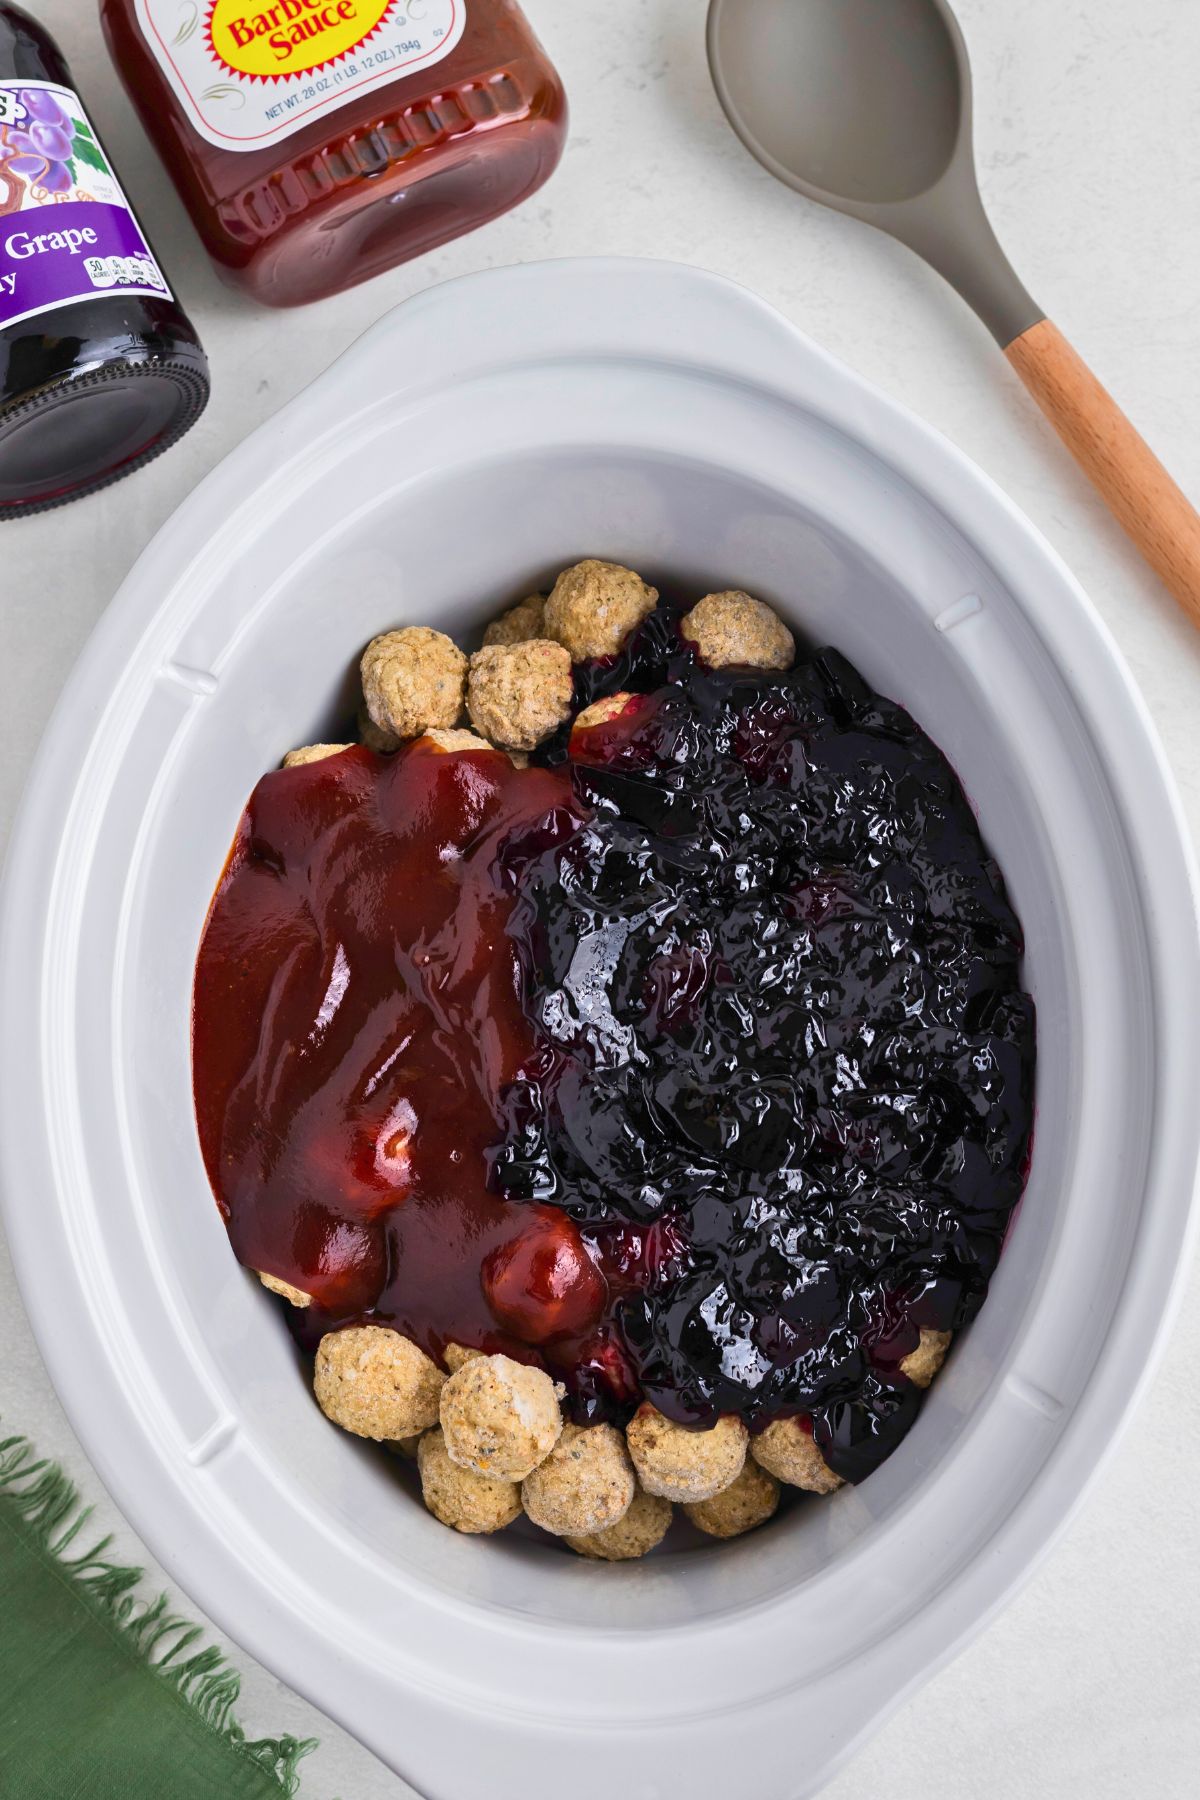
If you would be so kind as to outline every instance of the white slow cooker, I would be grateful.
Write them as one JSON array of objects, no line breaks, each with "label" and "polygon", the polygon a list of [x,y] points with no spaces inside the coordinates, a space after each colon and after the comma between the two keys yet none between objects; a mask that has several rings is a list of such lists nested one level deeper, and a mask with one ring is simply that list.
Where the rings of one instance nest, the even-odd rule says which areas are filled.
[{"label": "white slow cooker", "polygon": [[[1200,1127],[1200,932],[1182,819],[1146,714],[1103,627],[1065,568],[1001,493],[946,443],[826,356],[749,293],[691,268],[627,261],[576,261],[482,273],[403,305],[205,480],[151,545],[107,613],[67,687],[34,771],[10,854],[0,922],[0,1178],[6,1223],[31,1319],[66,1409],[113,1496],[180,1584],[249,1651],[358,1735],[430,1800],[800,1799],[1010,1594],[1071,1513],[1142,1386],[1168,1324],[1190,1236]],[[411,621],[469,634],[501,606],[585,554],[614,558],[689,591],[744,586],[778,606],[803,639],[834,643],[923,724],[957,767],[1022,914],[1041,1031],[1037,1134],[1030,1186],[989,1299],[893,1460],[861,1487],[795,1509],[744,1541],[601,1567],[523,1538],[462,1539],[428,1518],[387,1461],[321,1419],[275,1305],[234,1262],[204,1175],[191,1111],[188,1024],[193,959],[210,895],[249,789],[289,746],[322,739],[348,707],[356,653],[380,629]]]}]

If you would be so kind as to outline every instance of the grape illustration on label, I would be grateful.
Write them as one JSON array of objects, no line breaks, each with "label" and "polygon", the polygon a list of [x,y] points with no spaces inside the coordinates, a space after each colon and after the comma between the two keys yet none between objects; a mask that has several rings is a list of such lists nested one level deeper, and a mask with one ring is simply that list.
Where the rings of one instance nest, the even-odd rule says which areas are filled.
[{"label": "grape illustration on label", "polygon": [[76,95],[68,88],[42,81],[0,82],[0,327],[108,291],[170,297],[168,286]]}]

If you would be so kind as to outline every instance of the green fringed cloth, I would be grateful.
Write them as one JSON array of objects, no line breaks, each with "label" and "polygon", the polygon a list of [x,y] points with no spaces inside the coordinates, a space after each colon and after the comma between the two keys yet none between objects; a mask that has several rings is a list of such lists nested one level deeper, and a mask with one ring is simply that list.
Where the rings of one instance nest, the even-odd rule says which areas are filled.
[{"label": "green fringed cloth", "polygon": [[232,1716],[240,1682],[215,1648],[196,1648],[201,1629],[169,1614],[164,1596],[149,1602],[135,1593],[143,1573],[105,1560],[109,1539],[81,1551],[76,1542],[90,1515],[61,1469],[37,1458],[24,1439],[0,1440],[0,1800],[277,1800],[298,1790],[297,1763],[314,1744],[287,1737],[250,1742]]}]

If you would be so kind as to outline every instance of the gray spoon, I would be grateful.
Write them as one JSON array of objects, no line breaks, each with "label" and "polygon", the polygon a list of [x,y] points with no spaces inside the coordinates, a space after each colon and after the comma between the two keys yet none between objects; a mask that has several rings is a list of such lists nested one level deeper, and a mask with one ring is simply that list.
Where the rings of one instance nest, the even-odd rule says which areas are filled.
[{"label": "gray spoon", "polygon": [[1113,513],[1192,619],[1200,626],[1200,516],[1098,380],[1026,291],[995,237],[979,194],[972,144],[972,86],[965,41],[947,0],[711,0],[708,24],[709,61],[718,96],[735,131],[764,168],[805,196],[879,228],[911,248],[946,279],[979,315]]}]

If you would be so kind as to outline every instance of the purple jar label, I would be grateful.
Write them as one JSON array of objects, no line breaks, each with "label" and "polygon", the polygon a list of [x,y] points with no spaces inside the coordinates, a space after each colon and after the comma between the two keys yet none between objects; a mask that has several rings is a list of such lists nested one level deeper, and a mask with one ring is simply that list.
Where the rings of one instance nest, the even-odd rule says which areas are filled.
[{"label": "purple jar label", "polygon": [[0,329],[68,304],[109,294],[173,297],[75,93],[47,81],[0,81]]}]

